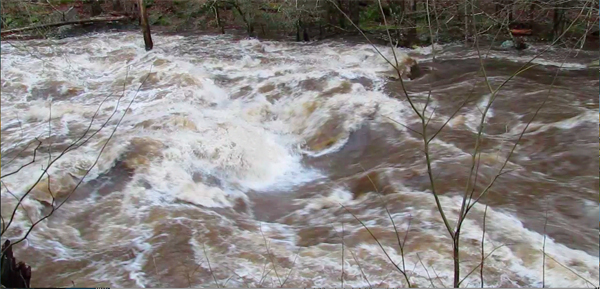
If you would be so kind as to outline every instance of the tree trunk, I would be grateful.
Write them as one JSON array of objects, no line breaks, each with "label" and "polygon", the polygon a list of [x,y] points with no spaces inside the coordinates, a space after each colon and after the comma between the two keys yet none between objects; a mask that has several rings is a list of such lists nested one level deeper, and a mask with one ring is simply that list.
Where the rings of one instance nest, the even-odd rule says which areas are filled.
[{"label": "tree trunk", "polygon": [[323,39],[323,29],[322,24],[323,23],[319,22],[319,39]]},{"label": "tree trunk", "polygon": [[459,234],[454,235],[456,236],[456,240],[453,241],[453,256],[454,276],[453,287],[455,288],[459,288],[460,276],[460,255],[459,244],[458,237],[459,239]]},{"label": "tree trunk", "polygon": [[512,0],[509,0],[508,3],[508,13],[509,25],[513,23],[514,18],[513,17],[513,4],[514,4]]},{"label": "tree trunk", "polygon": [[353,23],[357,26],[359,26],[360,16],[360,9],[359,2],[355,0],[351,0],[348,4],[349,8],[349,16]]},{"label": "tree trunk", "polygon": [[249,23],[248,26],[248,33],[249,37],[253,37],[255,36],[254,31],[254,27],[253,23]]},{"label": "tree trunk", "polygon": [[418,44],[418,40],[417,25],[418,24],[416,12],[417,10],[417,0],[413,0],[412,5],[412,11],[410,19],[411,20],[409,24],[410,27],[408,29],[405,46],[407,47],[411,47]]},{"label": "tree trunk", "polygon": [[300,38],[301,22],[301,21],[299,18],[296,23],[296,41],[299,42],[300,42],[301,39]]},{"label": "tree trunk", "polygon": [[99,15],[103,12],[100,2],[96,0],[91,0],[90,3],[91,4],[90,13],[91,17],[95,17]]},{"label": "tree trunk", "polygon": [[564,3],[562,4],[556,4],[558,5],[554,8],[553,23],[553,39],[556,40],[562,33],[562,24],[564,16],[564,11],[563,9],[565,5]]},{"label": "tree trunk", "polygon": [[338,14],[339,20],[339,26],[343,29],[345,29],[345,17],[342,11],[344,11],[343,4],[342,0],[338,0],[338,6],[341,11],[340,10]]},{"label": "tree trunk", "polygon": [[464,6],[464,26],[465,32],[464,30],[465,36],[465,45],[468,45],[468,42],[470,33],[469,25],[470,21],[470,17],[468,15],[468,3],[469,2],[465,1]]},{"label": "tree trunk", "polygon": [[236,0],[236,2],[233,2],[234,7],[238,12],[242,18],[247,27],[247,32],[249,37],[253,37],[254,35],[254,27],[251,19],[250,15],[249,14],[247,18],[246,15],[241,9],[239,5]]},{"label": "tree trunk", "polygon": [[146,52],[152,50],[153,46],[153,44],[151,36],[150,26],[148,20],[148,16],[144,0],[139,0],[138,5],[139,5],[140,13],[140,23],[141,23],[144,40]]},{"label": "tree trunk", "polygon": [[458,26],[458,27],[462,27],[463,25],[463,14],[461,10],[461,5],[458,5],[457,3],[456,8],[457,9],[456,11]]},{"label": "tree trunk", "polygon": [[217,23],[217,24],[221,31],[221,34],[225,34],[224,27],[221,22],[219,11],[218,5],[219,4],[215,3],[214,7]]},{"label": "tree trunk", "polygon": [[306,42],[310,41],[308,31],[306,27],[304,27],[303,30],[303,40]]},{"label": "tree trunk", "polygon": [[535,4],[535,0],[532,0],[531,4],[530,4],[528,16],[528,21],[529,29],[533,29],[534,23],[534,16]]},{"label": "tree trunk", "polygon": [[[393,5],[392,6],[393,1],[389,1],[388,4],[389,4],[391,9],[395,10],[395,23],[397,27],[399,27],[403,24],[401,23],[404,19],[404,15],[406,14],[405,5],[405,0],[403,0],[399,3],[401,3],[400,7],[400,11],[399,11],[397,6]],[[400,28],[396,30],[397,32],[397,41],[401,40],[403,36],[403,32],[401,28]],[[399,19],[398,15],[400,15]]]},{"label": "tree trunk", "polygon": [[122,11],[123,9],[122,5],[120,0],[112,0],[113,8],[114,11]]}]

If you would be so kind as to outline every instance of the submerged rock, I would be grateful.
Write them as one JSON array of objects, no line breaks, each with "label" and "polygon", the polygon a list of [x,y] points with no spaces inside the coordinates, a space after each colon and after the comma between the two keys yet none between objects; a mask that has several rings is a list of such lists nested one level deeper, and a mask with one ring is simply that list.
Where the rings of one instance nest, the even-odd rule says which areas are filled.
[{"label": "submerged rock", "polygon": [[56,37],[60,39],[68,37],[73,33],[73,29],[76,27],[73,25],[67,25],[59,27],[58,26],[56,33]]},{"label": "submerged rock", "polygon": [[505,41],[501,44],[501,48],[504,49],[511,49],[513,48],[518,50],[522,50],[527,48],[527,45],[523,39],[517,38],[516,41],[508,40]]},{"label": "submerged rock", "polygon": [[58,177],[54,176],[50,179],[46,178],[43,179],[35,185],[31,192],[31,197],[36,200],[42,203],[45,203],[49,205],[56,204],[56,199],[58,199],[66,197],[74,191],[77,184],[77,180],[69,174]]},{"label": "submerged rock", "polygon": [[406,64],[409,65],[409,72],[407,76],[412,80],[420,77],[423,75],[423,72],[418,64],[414,59],[410,58],[411,61],[410,61]]},{"label": "submerged rock", "polygon": [[[414,79],[420,77],[423,73],[419,66],[417,61],[411,57],[407,56],[406,57],[399,59],[399,66],[401,74],[403,79]],[[395,69],[391,69],[388,73],[390,79],[398,80],[398,74]]]},{"label": "submerged rock", "polygon": [[509,49],[514,47],[515,46],[513,41],[511,40],[507,40],[503,42],[502,41],[501,48],[505,49]]},{"label": "submerged rock", "polygon": [[150,164],[153,160],[162,156],[162,150],[166,147],[163,142],[151,138],[143,137],[135,137],[131,139],[127,150],[122,159],[126,168],[132,170],[140,169],[144,169],[150,166]]},{"label": "submerged rock", "polygon": [[527,49],[527,45],[523,39],[521,38],[517,38],[516,41],[515,45],[515,49],[520,50]]}]

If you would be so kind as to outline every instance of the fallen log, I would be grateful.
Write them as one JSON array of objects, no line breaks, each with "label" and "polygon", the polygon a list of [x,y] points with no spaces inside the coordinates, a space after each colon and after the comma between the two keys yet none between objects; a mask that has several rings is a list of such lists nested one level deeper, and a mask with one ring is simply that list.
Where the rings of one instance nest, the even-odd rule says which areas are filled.
[{"label": "fallen log", "polygon": [[9,30],[5,30],[0,32],[0,36],[11,35],[11,34],[20,33],[33,30],[54,27],[58,27],[68,25],[77,25],[97,23],[117,21],[130,20],[130,18],[125,16],[119,17],[99,17],[81,20],[63,22],[46,24],[31,26]]},{"label": "fallen log", "polygon": [[525,36],[533,34],[531,29],[511,29],[511,34],[514,36]]}]

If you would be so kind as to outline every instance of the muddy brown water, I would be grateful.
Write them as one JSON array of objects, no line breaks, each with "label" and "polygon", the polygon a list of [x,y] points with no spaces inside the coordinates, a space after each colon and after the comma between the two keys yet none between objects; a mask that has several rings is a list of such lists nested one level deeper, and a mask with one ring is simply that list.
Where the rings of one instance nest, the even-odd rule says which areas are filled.
[{"label": "muddy brown water", "polygon": [[[36,136],[44,143],[35,163],[2,181],[2,217],[8,219],[16,202],[8,190],[20,197],[33,183],[50,154],[54,156],[86,132],[92,115],[98,114],[87,135],[89,140],[57,161],[50,170],[50,187],[60,203],[95,160],[124,112],[124,119],[80,187],[51,218],[39,225],[16,253],[33,268],[32,286],[198,287],[228,286],[340,287],[343,269],[345,286],[407,286],[404,279],[372,238],[373,232],[395,264],[404,263],[416,287],[452,285],[451,243],[435,205],[423,153],[422,128],[391,69],[369,45],[334,40],[307,44],[252,40],[228,36],[156,35],[154,51],[145,52],[137,34],[127,32],[91,35],[57,41],[37,40],[2,44],[2,174],[31,161],[34,146],[26,147]],[[541,286],[543,235],[547,234],[546,287],[579,287],[589,285],[573,271],[598,286],[599,222],[597,157],[598,71],[585,66],[598,56],[584,51],[575,56],[566,50],[552,49],[533,61],[534,66],[508,81],[498,93],[484,123],[474,198],[494,179],[515,142],[542,102],[542,107],[520,141],[500,177],[470,213],[463,227],[461,249],[463,277],[477,265],[481,257],[484,209],[487,204],[484,250],[491,253],[484,270],[486,286],[518,287]],[[421,76],[404,80],[405,88],[419,110],[427,103],[428,136],[445,126],[429,145],[435,184],[442,206],[454,225],[470,170],[471,160],[482,110],[492,95],[484,80],[476,50],[448,44],[431,55],[431,48],[398,51],[402,59],[409,57],[419,62]],[[530,52],[492,51],[485,61],[489,85],[498,87],[545,46],[532,47]],[[22,235],[34,220],[49,212],[47,186],[37,186],[2,239]],[[462,286],[480,286],[479,275],[467,276]],[[407,239],[402,258],[397,238]],[[379,47],[386,56],[392,56],[390,48]]]}]

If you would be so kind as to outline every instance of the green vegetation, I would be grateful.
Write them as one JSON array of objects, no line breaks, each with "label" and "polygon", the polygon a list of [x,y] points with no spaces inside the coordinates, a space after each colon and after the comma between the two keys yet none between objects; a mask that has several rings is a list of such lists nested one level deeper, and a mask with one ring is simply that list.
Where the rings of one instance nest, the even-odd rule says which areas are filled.
[{"label": "green vegetation", "polygon": [[153,13],[149,16],[150,18],[150,24],[154,26],[154,25],[159,26],[168,26],[172,24],[172,23],[169,17],[167,16],[155,13]]}]

